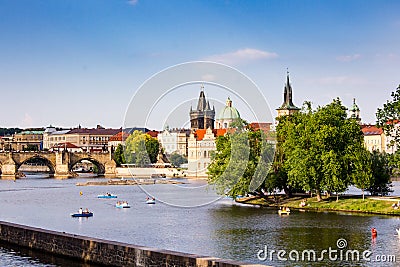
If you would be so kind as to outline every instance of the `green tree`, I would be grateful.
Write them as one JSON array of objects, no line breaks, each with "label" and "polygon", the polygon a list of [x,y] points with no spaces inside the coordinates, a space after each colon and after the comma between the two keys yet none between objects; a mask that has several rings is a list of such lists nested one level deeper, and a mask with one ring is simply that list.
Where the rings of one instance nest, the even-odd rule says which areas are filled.
[{"label": "green tree", "polygon": [[388,165],[389,161],[386,153],[381,153],[377,151],[373,151],[371,156],[372,166],[371,165],[372,173],[372,177],[373,181],[371,186],[367,189],[372,195],[379,195],[383,196],[393,191],[389,188],[391,187],[390,172]]},{"label": "green tree", "polygon": [[13,135],[13,134],[22,132],[23,130],[19,128],[0,128],[0,136]]},{"label": "green tree", "polygon": [[283,190],[288,197],[292,196],[293,187],[288,184],[288,170],[286,162],[285,152],[284,145],[287,138],[290,134],[294,134],[293,130],[298,123],[300,123],[303,118],[303,114],[296,113],[290,116],[282,116],[277,119],[279,123],[278,123],[276,131],[276,148],[273,162],[272,167],[265,180],[264,187],[267,191],[271,193],[277,190]]},{"label": "green tree", "polygon": [[181,164],[186,163],[188,162],[187,158],[175,152],[173,153],[169,156],[169,160],[173,166],[174,165],[175,167],[179,167]]},{"label": "green tree", "polygon": [[400,131],[395,129],[395,124],[399,121],[400,117],[400,84],[395,91],[391,93],[392,100],[388,100],[383,106],[383,108],[378,108],[376,113],[377,121],[376,123],[378,127],[383,129],[387,137],[391,135],[392,139],[390,142],[389,146],[400,145]]},{"label": "green tree", "polygon": [[124,150],[122,144],[118,144],[118,145],[114,152],[113,157],[113,158],[119,168],[121,165],[126,163],[124,154]]},{"label": "green tree", "polygon": [[352,167],[351,162],[355,160],[354,151],[360,151],[363,145],[363,137],[360,127],[354,119],[347,119],[346,109],[341,103],[339,99],[335,99],[331,104],[323,107],[319,107],[316,111],[312,111],[309,103],[305,111],[304,107],[302,112],[292,115],[294,117],[287,120],[291,125],[281,127],[286,129],[285,138],[282,144],[285,160],[283,168],[287,171],[288,180],[287,182],[289,186],[307,191],[315,191],[318,201],[322,200],[321,193],[325,191],[329,194],[332,192],[340,193],[345,191],[351,183],[351,178],[356,169]]},{"label": "green tree", "polygon": [[126,163],[131,164],[136,164],[136,166],[143,167],[151,163],[155,163],[157,161],[157,157],[159,150],[160,146],[158,140],[157,140],[149,135],[144,133],[140,131],[135,131],[125,140],[125,148],[124,152]]},{"label": "green tree", "polygon": [[364,200],[365,196],[364,191],[373,186],[374,181],[372,173],[372,154],[364,148],[362,148],[361,151],[355,151],[354,156],[354,160],[352,163],[355,170],[352,175],[352,183],[358,188],[362,190],[362,195]]},{"label": "green tree", "polygon": [[254,131],[250,129],[246,130],[237,128],[236,132],[222,136],[216,138],[216,151],[212,155],[212,161],[208,168],[208,182],[216,187],[218,193],[233,196],[244,195],[249,192],[256,193],[260,193],[261,187],[273,159],[274,147],[265,143],[265,137],[261,131]]},{"label": "green tree", "polygon": [[149,156],[150,162],[152,163],[156,163],[157,161],[157,157],[160,151],[160,145],[159,141],[155,138],[154,138],[147,134],[145,134],[145,145],[147,153]]}]

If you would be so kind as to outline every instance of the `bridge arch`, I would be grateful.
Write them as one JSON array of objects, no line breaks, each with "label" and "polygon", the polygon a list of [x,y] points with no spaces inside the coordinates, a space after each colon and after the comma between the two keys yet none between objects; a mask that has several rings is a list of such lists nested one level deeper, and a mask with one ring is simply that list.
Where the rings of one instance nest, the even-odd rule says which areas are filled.
[{"label": "bridge arch", "polygon": [[22,165],[32,161],[36,161],[41,163],[49,168],[49,172],[50,176],[54,176],[55,172],[55,167],[54,163],[47,158],[40,155],[33,155],[33,156],[26,158],[22,161],[18,163],[16,163],[16,170],[17,172]]},{"label": "bridge arch", "polygon": [[72,172],[74,166],[79,163],[83,161],[88,161],[95,165],[97,169],[97,175],[100,176],[104,175],[105,173],[105,165],[100,162],[97,160],[93,158],[89,157],[84,157],[73,161],[69,166],[69,171]]}]

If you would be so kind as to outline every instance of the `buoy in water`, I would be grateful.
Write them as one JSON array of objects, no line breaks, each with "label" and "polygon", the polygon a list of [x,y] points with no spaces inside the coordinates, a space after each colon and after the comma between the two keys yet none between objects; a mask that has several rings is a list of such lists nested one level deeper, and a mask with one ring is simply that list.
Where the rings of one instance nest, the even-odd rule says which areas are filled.
[{"label": "buoy in water", "polygon": [[83,193],[84,192],[80,191],[80,195],[83,195]]},{"label": "buoy in water", "polygon": [[377,230],[374,228],[372,228],[371,231],[372,236],[375,237],[377,236]]}]

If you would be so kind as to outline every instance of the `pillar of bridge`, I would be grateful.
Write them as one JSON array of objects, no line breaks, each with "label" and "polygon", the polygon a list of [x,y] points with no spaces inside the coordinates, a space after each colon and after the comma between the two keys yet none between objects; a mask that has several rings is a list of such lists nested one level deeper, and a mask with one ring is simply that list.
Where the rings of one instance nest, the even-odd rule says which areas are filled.
[{"label": "pillar of bridge", "polygon": [[54,177],[58,179],[66,179],[72,177],[71,173],[69,170],[69,152],[65,151],[61,151],[63,152],[56,152],[56,161]]},{"label": "pillar of bridge", "polygon": [[17,166],[12,156],[12,152],[11,151],[8,155],[8,157],[7,161],[2,164],[1,169],[1,177],[2,179],[6,179],[15,180],[16,178],[17,170]]},{"label": "pillar of bridge", "polygon": [[116,164],[114,160],[111,159],[107,161],[104,164],[105,171],[104,176],[107,177],[115,177],[116,175]]}]

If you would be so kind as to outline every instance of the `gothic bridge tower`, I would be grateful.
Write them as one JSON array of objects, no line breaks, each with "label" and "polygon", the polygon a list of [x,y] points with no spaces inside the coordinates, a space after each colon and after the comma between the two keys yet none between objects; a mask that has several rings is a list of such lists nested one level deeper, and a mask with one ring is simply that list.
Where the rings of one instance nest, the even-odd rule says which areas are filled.
[{"label": "gothic bridge tower", "polygon": [[208,100],[207,102],[204,92],[204,87],[202,86],[199,98],[198,100],[197,109],[193,110],[191,106],[190,112],[191,130],[203,129],[207,129],[209,128],[214,129],[215,113],[215,106],[211,110],[210,105]]}]

